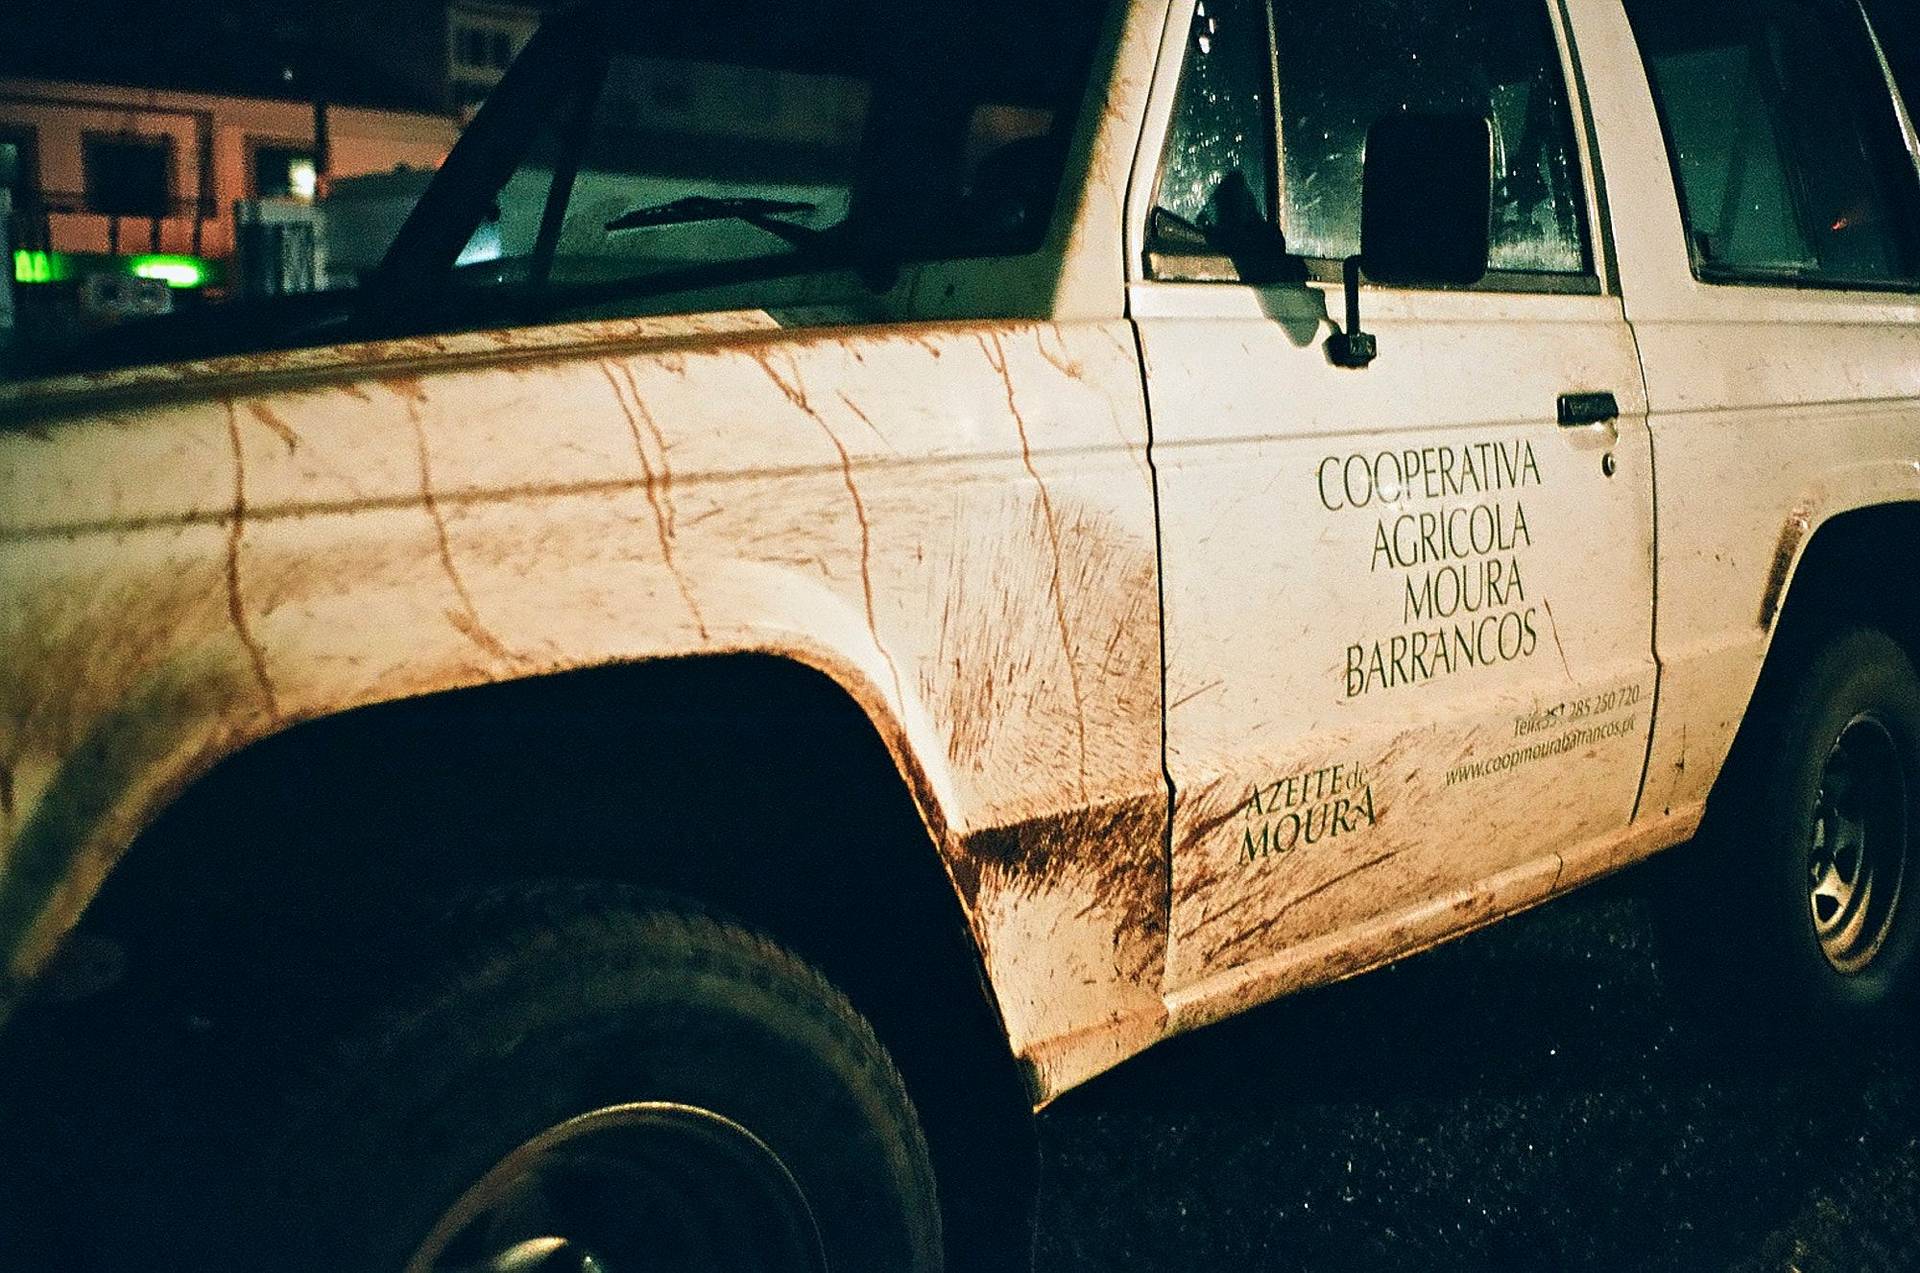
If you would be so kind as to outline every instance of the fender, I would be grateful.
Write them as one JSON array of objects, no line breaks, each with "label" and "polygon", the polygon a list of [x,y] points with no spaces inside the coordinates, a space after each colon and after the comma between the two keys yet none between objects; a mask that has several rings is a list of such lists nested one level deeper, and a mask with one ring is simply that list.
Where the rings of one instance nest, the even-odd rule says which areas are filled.
[{"label": "fender", "polygon": [[[1662,630],[1658,642],[1664,671],[1641,811],[1661,815],[1702,810],[1755,696],[1765,664],[1774,651],[1787,598],[1800,586],[1809,548],[1842,517],[1878,508],[1920,503],[1920,460],[1901,452],[1910,445],[1911,427],[1903,404],[1893,403],[1861,411],[1853,445],[1840,448],[1871,456],[1795,474],[1775,490],[1748,493],[1753,507],[1741,515],[1769,519],[1770,524],[1727,537],[1710,570],[1693,561],[1698,578],[1690,587],[1723,589],[1711,604],[1720,621],[1688,631]],[[1680,564],[1669,577],[1685,582]],[[1731,586],[1735,570],[1741,582],[1737,590]]]},{"label": "fender", "polygon": [[970,917],[1014,1044],[1049,1094],[1145,1045],[1165,1023],[1158,991],[1165,930],[1157,557],[1137,354],[1125,322],[735,332],[562,353],[509,351],[423,370],[367,349],[360,369],[226,393],[191,385],[137,419],[75,411],[0,435],[0,793],[0,930],[15,995],[36,975],[140,828],[218,759],[304,719],[400,698],[610,663],[750,651],[790,658],[827,673],[857,700],[894,753]]}]

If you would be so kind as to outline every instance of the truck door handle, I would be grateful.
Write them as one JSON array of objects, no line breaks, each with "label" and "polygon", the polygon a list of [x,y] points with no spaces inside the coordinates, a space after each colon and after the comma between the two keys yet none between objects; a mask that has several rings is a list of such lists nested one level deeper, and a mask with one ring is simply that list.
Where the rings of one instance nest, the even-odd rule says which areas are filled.
[{"label": "truck door handle", "polygon": [[1558,422],[1561,427],[1580,427],[1616,421],[1621,414],[1615,395],[1610,392],[1564,393],[1558,400]]}]

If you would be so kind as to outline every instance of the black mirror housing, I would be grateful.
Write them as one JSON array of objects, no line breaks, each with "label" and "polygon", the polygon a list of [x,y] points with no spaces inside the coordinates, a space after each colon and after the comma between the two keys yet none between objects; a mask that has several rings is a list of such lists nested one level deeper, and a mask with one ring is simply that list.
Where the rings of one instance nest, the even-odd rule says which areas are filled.
[{"label": "black mirror housing", "polygon": [[1490,266],[1493,151],[1492,125],[1484,115],[1411,113],[1388,116],[1375,123],[1368,134],[1362,202],[1362,268],[1368,279],[1391,286],[1470,286],[1483,280]]}]

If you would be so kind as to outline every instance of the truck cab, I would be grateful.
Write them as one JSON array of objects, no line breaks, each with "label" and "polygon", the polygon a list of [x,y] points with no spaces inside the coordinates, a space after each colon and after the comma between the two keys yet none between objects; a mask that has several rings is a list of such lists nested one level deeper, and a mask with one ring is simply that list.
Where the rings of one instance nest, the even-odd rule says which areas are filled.
[{"label": "truck cab", "polygon": [[1017,1266],[1033,1211],[1032,1109],[1162,1040],[1291,992],[1368,971],[1674,848],[1662,913],[1671,961],[1728,1020],[1845,1038],[1920,985],[1910,834],[1920,792],[1920,631],[1905,548],[1920,525],[1920,138],[1899,87],[1911,32],[1848,0],[1437,0],[1419,11],[1274,0],[1053,0],[1039,5],[783,0],[755,8],[583,5],[556,16],[512,69],[362,287],[153,322],[41,355],[0,402],[0,926],[12,1036],[93,1065],[17,1062],[48,1108],[167,1098],[190,1129],[142,1148],[178,1167],[136,1189],[101,1170],[99,1243],[177,1238],[217,1209],[226,1261],[341,1267],[916,1269]]}]

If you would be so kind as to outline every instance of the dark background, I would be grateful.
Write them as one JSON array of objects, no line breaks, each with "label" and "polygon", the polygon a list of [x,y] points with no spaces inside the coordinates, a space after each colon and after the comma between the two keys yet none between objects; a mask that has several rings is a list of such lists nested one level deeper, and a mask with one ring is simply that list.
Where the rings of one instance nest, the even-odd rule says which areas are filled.
[{"label": "dark background", "polygon": [[1901,1273],[1920,1268],[1920,1058],[1912,1023],[1826,1049],[1788,1038],[1758,1050],[1692,1021],[1665,990],[1645,906],[1665,867],[1658,861],[1380,973],[1287,1000],[1160,1048],[1061,1100],[1042,1116],[1045,1176],[1039,1268],[1048,1273],[1106,1270],[1299,1270],[1322,1273],[1458,1270],[1796,1273]]}]

